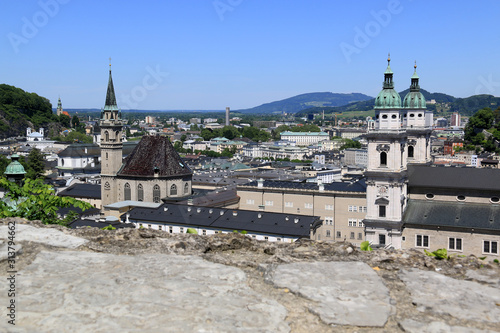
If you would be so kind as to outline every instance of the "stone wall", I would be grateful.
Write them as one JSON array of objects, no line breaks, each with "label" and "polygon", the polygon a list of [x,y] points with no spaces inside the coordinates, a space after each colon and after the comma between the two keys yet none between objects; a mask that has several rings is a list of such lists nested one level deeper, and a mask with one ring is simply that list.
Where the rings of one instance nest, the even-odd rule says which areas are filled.
[{"label": "stone wall", "polygon": [[[4,219],[0,225],[0,270],[4,291],[0,292],[0,305],[5,313],[13,298],[15,306],[15,327],[8,323],[9,318],[4,314],[0,320],[0,331],[11,332],[159,332],[388,332],[497,332],[500,326],[500,266],[495,262],[481,260],[473,256],[437,260],[414,250],[380,250],[363,253],[347,242],[330,243],[306,240],[291,244],[259,242],[240,234],[202,236],[186,234],[170,234],[159,230],[140,229],[111,231],[89,228],[75,230],[16,219]],[[14,237],[16,245],[15,273],[9,273],[8,248],[9,226],[15,226]],[[7,290],[13,286],[17,292],[14,297],[8,296]],[[14,282],[8,280],[14,274]]]}]

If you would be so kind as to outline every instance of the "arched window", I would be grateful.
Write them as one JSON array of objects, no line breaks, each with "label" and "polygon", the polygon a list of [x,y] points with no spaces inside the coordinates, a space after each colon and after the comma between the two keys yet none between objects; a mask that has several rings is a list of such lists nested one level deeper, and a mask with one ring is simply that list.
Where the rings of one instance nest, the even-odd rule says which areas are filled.
[{"label": "arched window", "polygon": [[155,185],[153,189],[153,202],[158,203],[160,202],[161,193],[160,192],[160,187],[159,185]]},{"label": "arched window", "polygon": [[184,188],[184,194],[189,194],[189,184],[187,183],[185,183]]},{"label": "arched window", "polygon": [[174,183],[172,186],[171,184],[170,191],[170,196],[176,196],[177,194],[177,187]]},{"label": "arched window", "polygon": [[137,200],[140,201],[144,201],[144,192],[143,187],[140,183],[137,188]]},{"label": "arched window", "polygon": [[131,188],[129,183],[126,183],[124,186],[124,200],[131,200]]},{"label": "arched window", "polygon": [[106,182],[104,186],[105,190],[110,190],[111,186],[110,186],[109,182]]},{"label": "arched window", "polygon": [[109,140],[109,132],[107,131],[105,131],[105,141],[108,142]]},{"label": "arched window", "polygon": [[385,152],[381,152],[380,155],[380,166],[387,166],[387,153]]},{"label": "arched window", "polygon": [[412,146],[408,146],[408,156],[409,158],[413,158],[414,156],[414,147]]}]

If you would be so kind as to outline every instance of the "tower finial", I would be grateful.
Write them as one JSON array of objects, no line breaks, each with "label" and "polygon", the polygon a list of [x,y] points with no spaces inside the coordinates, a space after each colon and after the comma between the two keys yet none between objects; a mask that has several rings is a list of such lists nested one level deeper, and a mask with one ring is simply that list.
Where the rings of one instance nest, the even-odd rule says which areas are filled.
[{"label": "tower finial", "polygon": [[390,60],[390,52],[388,53],[388,57],[387,61],[390,62],[391,58]]},{"label": "tower finial", "polygon": [[415,72],[417,67],[416,61],[415,59],[415,62],[414,66]]},{"label": "tower finial", "polygon": [[111,57],[109,57],[109,68],[111,72]]}]

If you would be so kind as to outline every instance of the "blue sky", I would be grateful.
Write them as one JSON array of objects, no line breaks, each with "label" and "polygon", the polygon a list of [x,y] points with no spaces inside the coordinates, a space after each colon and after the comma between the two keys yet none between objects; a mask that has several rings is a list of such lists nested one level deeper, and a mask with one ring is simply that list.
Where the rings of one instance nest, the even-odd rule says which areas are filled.
[{"label": "blue sky", "polygon": [[379,1],[287,0],[149,0],[137,1],[51,0],[29,1],[0,0],[0,81],[49,98],[55,107],[59,95],[65,108],[101,108],[104,104],[108,74],[108,58],[112,58],[113,80],[121,109],[191,110],[202,109],[246,108],[308,92],[327,91],[344,93],[358,92],[374,96],[381,90],[387,55],[389,51],[397,91],[408,88],[416,59],[422,88],[432,92],[442,92],[461,98],[484,92],[500,97],[500,28],[498,24],[500,1],[435,1],[401,0]]}]

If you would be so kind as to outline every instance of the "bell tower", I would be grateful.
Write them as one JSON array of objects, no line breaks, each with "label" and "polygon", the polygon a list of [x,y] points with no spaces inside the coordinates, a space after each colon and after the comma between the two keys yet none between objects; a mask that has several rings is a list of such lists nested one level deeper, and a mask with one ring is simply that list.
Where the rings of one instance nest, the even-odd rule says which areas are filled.
[{"label": "bell tower", "polygon": [[407,155],[405,151],[407,139],[406,131],[401,125],[402,107],[401,98],[394,88],[393,73],[390,67],[390,55],[387,68],[384,74],[383,88],[376,98],[375,103],[375,126],[366,135],[368,146],[368,165],[365,173],[367,186],[367,214],[364,220],[366,239],[374,245],[401,248],[402,215],[406,204],[407,183],[406,162]]},{"label": "bell tower", "polygon": [[106,96],[105,105],[101,111],[101,115],[99,123],[101,131],[101,139],[100,143],[101,149],[101,194],[103,206],[115,202],[117,197],[116,188],[114,185],[115,177],[122,164],[122,151],[123,145],[122,141],[123,123],[121,116],[121,110],[118,109],[114,90],[110,63],[109,73],[109,77]]}]

